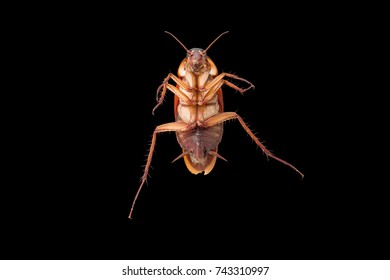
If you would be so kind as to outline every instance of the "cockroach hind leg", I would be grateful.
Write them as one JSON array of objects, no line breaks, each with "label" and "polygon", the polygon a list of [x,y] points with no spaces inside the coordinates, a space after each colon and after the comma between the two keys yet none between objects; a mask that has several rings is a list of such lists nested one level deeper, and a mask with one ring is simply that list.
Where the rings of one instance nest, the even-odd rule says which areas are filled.
[{"label": "cockroach hind leg", "polygon": [[255,135],[244,121],[237,113],[233,112],[224,112],[213,116],[208,119],[206,125],[208,126],[212,126],[217,124],[220,123],[235,119],[239,121],[239,122],[246,132],[257,145],[266,155],[266,156],[274,159],[287,166],[291,168],[301,175],[301,176],[303,180],[304,174],[301,172],[294,166],[288,162],[276,156],[267,149],[262,143]]}]

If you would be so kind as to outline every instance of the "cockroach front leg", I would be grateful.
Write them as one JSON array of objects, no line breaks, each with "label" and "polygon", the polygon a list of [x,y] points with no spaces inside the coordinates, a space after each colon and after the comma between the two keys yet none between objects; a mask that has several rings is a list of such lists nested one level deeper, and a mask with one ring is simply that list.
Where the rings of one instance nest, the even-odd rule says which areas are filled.
[{"label": "cockroach front leg", "polygon": [[211,117],[206,120],[203,124],[203,126],[208,127],[210,127],[223,122],[234,119],[237,119],[241,125],[247,133],[252,139],[262,150],[266,155],[268,157],[270,157],[288,166],[294,170],[302,176],[303,179],[304,175],[304,174],[297,169],[296,167],[284,160],[272,154],[260,141],[250,129],[243,120],[237,113],[233,112],[224,112],[219,114],[218,114]]},{"label": "cockroach front leg", "polygon": [[[189,91],[191,90],[183,81],[173,74],[169,73],[157,90],[156,97],[157,103],[155,107],[153,108],[152,113],[153,114],[156,109],[162,104],[166,94],[167,90],[168,89],[176,95],[183,100],[190,99],[184,93],[180,91],[178,87],[173,86],[173,85],[168,83],[171,78],[178,86],[179,86]],[[161,95],[160,93],[161,90]]]},{"label": "cockroach front leg", "polygon": [[[254,90],[255,86],[247,80],[235,75],[227,73],[221,73],[221,74],[214,78],[210,83],[205,86],[204,90],[209,90],[207,94],[204,97],[201,104],[199,105],[207,104],[213,97],[223,85],[224,84],[238,91],[242,94],[246,91],[252,88],[253,88]],[[238,80],[240,80],[249,84],[250,85],[246,88],[241,88],[232,83],[228,81],[223,79],[225,76],[231,78]]]},{"label": "cockroach front leg", "polygon": [[[213,79],[213,80],[206,86],[210,88],[212,87],[216,84],[222,81],[223,81],[223,83],[236,90],[240,92],[241,94],[248,90],[252,88],[254,89],[255,87],[252,83],[245,79],[233,74],[223,72]],[[228,81],[223,79],[225,77],[226,77],[242,81],[248,84],[250,85],[246,88],[241,88]]]},{"label": "cockroach front leg", "polygon": [[147,181],[148,173],[151,163],[155,145],[156,143],[156,138],[157,134],[163,132],[176,131],[180,131],[185,130],[188,128],[188,124],[187,124],[183,122],[171,122],[173,123],[168,123],[157,126],[153,133],[148,156],[143,175],[141,178],[141,183],[133,201],[129,216],[130,220],[132,218],[132,214],[135,203],[142,188],[145,182]]}]

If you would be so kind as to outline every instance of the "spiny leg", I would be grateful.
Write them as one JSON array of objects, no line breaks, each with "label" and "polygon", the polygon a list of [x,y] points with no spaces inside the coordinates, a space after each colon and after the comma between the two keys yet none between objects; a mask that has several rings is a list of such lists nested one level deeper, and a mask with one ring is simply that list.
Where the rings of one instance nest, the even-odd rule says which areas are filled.
[{"label": "spiny leg", "polygon": [[[206,86],[203,90],[209,90],[209,91],[204,97],[200,105],[207,104],[208,101],[210,101],[222,86],[224,84],[238,91],[242,94],[246,91],[252,88],[255,88],[255,86],[247,80],[235,75],[227,73],[222,73],[216,77],[208,84]],[[249,84],[249,87],[245,88],[241,88],[232,83],[228,81],[223,79],[225,76],[234,79],[243,81]]]},{"label": "spiny leg", "polygon": [[[223,72],[214,78],[205,88],[206,90],[212,87],[216,84],[222,81],[230,87],[231,87],[242,93],[252,88],[254,89],[255,87],[252,83],[245,79],[233,74]],[[225,80],[222,79],[225,77],[227,77],[245,82],[246,83],[250,85],[248,87],[243,89]]]},{"label": "spiny leg", "polygon": [[226,76],[230,78],[231,78],[245,82],[249,84],[249,87],[242,89],[237,87],[233,84],[225,80],[225,84],[226,84],[231,87],[237,90],[241,93],[243,93],[251,88],[253,88],[254,90],[255,86],[252,83],[245,79],[233,74],[227,73],[222,73]]},{"label": "spiny leg", "polygon": [[[184,88],[188,91],[192,91],[191,90],[183,81],[173,74],[169,73],[157,90],[156,97],[157,103],[155,107],[153,108],[152,113],[154,116],[154,111],[162,104],[166,94],[167,90],[168,89],[180,98],[184,100],[188,99],[190,103],[190,99],[182,92],[176,87],[168,83],[168,82],[171,78],[178,85],[183,88]],[[161,91],[160,98],[159,96],[160,90]]]},{"label": "spiny leg", "polygon": [[288,166],[294,170],[302,176],[303,179],[304,175],[304,174],[297,169],[296,167],[284,160],[272,154],[260,141],[250,129],[243,120],[237,113],[233,112],[225,112],[218,114],[211,117],[204,122],[204,126],[208,127],[227,121],[227,120],[236,119],[240,122],[241,125],[247,133],[255,142],[262,150],[266,155],[268,157],[270,157]]},{"label": "spiny leg", "polygon": [[166,93],[166,89],[168,89],[181,100],[181,103],[187,105],[192,105],[193,103],[189,97],[185,94],[177,87],[174,86],[170,84],[167,84],[164,88],[160,99],[154,108],[153,107],[152,113],[154,116],[154,111],[162,104],[164,97]]},{"label": "spiny leg", "polygon": [[147,179],[148,173],[152,159],[153,154],[155,145],[156,143],[156,137],[158,133],[162,132],[175,131],[186,130],[188,126],[189,125],[183,122],[171,122],[173,123],[168,123],[157,126],[153,133],[148,156],[143,175],[141,178],[141,183],[133,201],[129,216],[130,220],[132,218],[132,214],[135,203],[142,188]]}]

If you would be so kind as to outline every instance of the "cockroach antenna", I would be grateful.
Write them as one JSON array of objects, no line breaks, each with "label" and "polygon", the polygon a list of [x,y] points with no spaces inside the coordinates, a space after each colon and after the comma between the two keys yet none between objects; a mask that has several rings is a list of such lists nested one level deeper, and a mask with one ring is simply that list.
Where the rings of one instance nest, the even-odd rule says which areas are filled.
[{"label": "cockroach antenna", "polygon": [[230,31],[226,31],[221,34],[211,43],[210,44],[204,51],[205,54],[209,48],[217,41],[220,37],[229,32]]},{"label": "cockroach antenna", "polygon": [[[186,49],[186,46],[175,36],[171,33],[167,31],[163,31],[166,33],[170,35],[185,49],[188,54],[189,51],[187,47]],[[215,39],[214,39],[212,43],[210,43],[208,47],[204,50],[203,49],[203,53],[206,53],[209,48],[217,41],[220,37],[229,32],[230,31],[226,31],[222,33]]]},{"label": "cockroach antenna", "polygon": [[187,54],[189,51],[181,41],[175,36],[171,33],[167,31],[164,32],[170,35],[178,42],[179,42],[179,44],[186,50]]}]

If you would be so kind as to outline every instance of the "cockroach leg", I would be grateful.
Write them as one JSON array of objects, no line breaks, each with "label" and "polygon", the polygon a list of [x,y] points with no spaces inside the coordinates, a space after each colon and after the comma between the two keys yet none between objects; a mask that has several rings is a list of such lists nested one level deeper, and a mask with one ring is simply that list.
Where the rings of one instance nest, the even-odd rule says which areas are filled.
[{"label": "cockroach leg", "polygon": [[[183,104],[188,104],[188,105],[192,104],[192,102],[187,95],[186,95],[177,87],[173,86],[173,85],[168,83],[165,79],[158,89],[157,94],[158,94],[162,87],[163,89],[157,103],[155,107],[153,108],[152,113],[154,116],[154,111],[162,104],[166,94],[167,89],[172,92],[180,99],[181,99]],[[182,85],[183,89],[184,87],[187,91],[191,90],[184,84]],[[171,79],[172,77],[178,78],[172,74],[170,74]],[[182,84],[182,82],[179,83]]]},{"label": "cockroach leg", "polygon": [[226,80],[223,80],[225,85],[226,85],[236,90],[242,94],[246,91],[252,88],[254,88],[254,85],[250,85],[250,86],[244,89],[241,88],[230,82]]},{"label": "cockroach leg", "polygon": [[[188,91],[192,90],[190,89],[189,89],[187,85],[180,79],[178,77],[171,73],[169,73],[164,79],[162,83],[158,88],[156,94],[156,101],[160,101],[158,100],[162,98],[160,97],[159,99],[159,93],[161,89],[162,88],[163,88],[163,92],[167,91],[166,90],[166,86],[168,85],[168,81],[171,79],[177,84],[184,88]],[[164,94],[165,96],[165,93]]]},{"label": "cockroach leg", "polygon": [[261,149],[266,155],[268,157],[270,157],[288,166],[294,170],[301,175],[303,180],[304,175],[303,173],[299,171],[296,167],[284,160],[272,154],[260,141],[250,129],[243,120],[237,113],[233,112],[224,112],[213,116],[207,119],[203,124],[203,126],[208,127],[210,127],[223,122],[234,119],[237,119],[241,125],[247,133],[252,139]]},{"label": "cockroach leg", "polygon": [[145,182],[147,181],[148,173],[151,163],[154,150],[156,142],[156,137],[158,133],[164,132],[175,131],[173,132],[185,130],[188,128],[188,124],[179,121],[177,122],[173,122],[164,124],[157,126],[153,133],[148,156],[143,175],[141,178],[141,183],[136,194],[130,211],[129,217],[131,220],[134,206],[140,192]]},{"label": "cockroach leg", "polygon": [[[255,87],[254,85],[245,79],[239,77],[235,75],[226,73],[222,73],[219,75],[204,88],[204,90],[209,90],[205,96],[200,104],[200,105],[207,104],[214,96],[217,92],[223,85],[224,84],[238,91],[242,94],[246,91],[250,89]],[[249,84],[249,87],[245,88],[241,88],[232,83],[228,81],[223,79],[226,76],[234,79],[243,81]]]},{"label": "cockroach leg", "polygon": [[[247,80],[236,75],[223,72],[214,78],[205,88],[207,91],[207,89],[211,88],[222,81],[223,81],[223,83],[232,88],[240,92],[241,93],[243,93],[248,90],[252,88],[254,89],[255,87],[252,83]],[[243,89],[226,80],[222,79],[225,77],[226,77],[242,81],[250,85],[248,87],[244,89]]]},{"label": "cockroach leg", "polygon": [[227,73],[223,73],[225,76],[231,78],[242,81],[250,85],[249,86],[248,88],[242,89],[236,86],[230,82],[225,80],[225,84],[232,88],[237,90],[238,91],[242,94],[246,91],[252,88],[254,89],[255,87],[252,83],[247,80],[236,75]]}]

